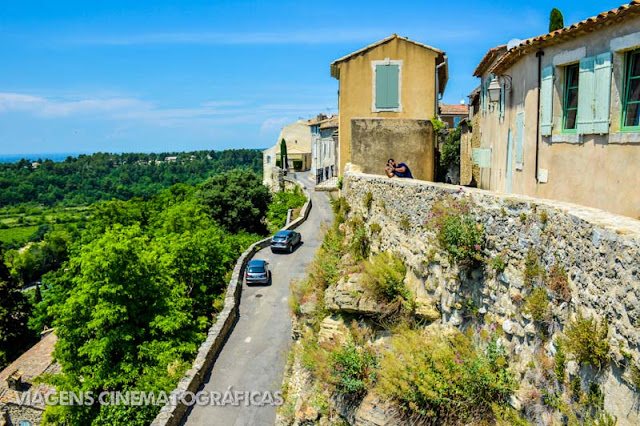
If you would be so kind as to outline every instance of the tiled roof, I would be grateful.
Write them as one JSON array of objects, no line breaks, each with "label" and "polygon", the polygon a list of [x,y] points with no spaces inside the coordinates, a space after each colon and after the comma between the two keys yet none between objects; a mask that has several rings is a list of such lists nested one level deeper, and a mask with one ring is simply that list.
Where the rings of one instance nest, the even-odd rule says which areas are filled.
[{"label": "tiled roof", "polygon": [[29,390],[32,392],[38,391],[46,393],[53,390],[50,386],[43,384],[33,384],[32,380],[44,373],[54,373],[59,372],[59,364],[53,364],[53,358],[52,354],[58,339],[54,332],[50,332],[6,368],[0,372],[0,405],[15,402],[21,392],[9,389],[7,382],[8,377],[18,370],[21,374],[21,382],[31,384]]},{"label": "tiled roof", "polygon": [[554,45],[606,26],[621,22],[631,17],[640,16],[640,0],[634,0],[629,3],[566,27],[546,34],[531,38],[525,40],[505,53],[492,69],[493,74],[498,74],[502,73],[516,62],[523,56],[538,50],[544,47]]},{"label": "tiled roof", "polygon": [[440,111],[440,115],[468,115],[469,108],[468,105],[456,104],[446,104],[440,103],[439,105]]},{"label": "tiled roof", "polygon": [[481,77],[487,68],[491,66],[495,60],[497,58],[505,53],[507,49],[507,45],[503,44],[489,49],[474,71],[472,76]]},{"label": "tiled roof", "polygon": [[338,126],[338,116],[334,116],[324,121],[320,124],[320,129],[335,128],[339,127]]},{"label": "tiled roof", "polygon": [[363,54],[379,46],[389,42],[395,39],[402,40],[433,51],[440,55],[444,56],[444,52],[438,49],[409,39],[405,37],[398,36],[396,33],[388,37],[349,54],[332,62],[330,66],[331,68],[331,76],[339,80],[339,72],[338,65],[341,63],[349,60],[356,56]]}]

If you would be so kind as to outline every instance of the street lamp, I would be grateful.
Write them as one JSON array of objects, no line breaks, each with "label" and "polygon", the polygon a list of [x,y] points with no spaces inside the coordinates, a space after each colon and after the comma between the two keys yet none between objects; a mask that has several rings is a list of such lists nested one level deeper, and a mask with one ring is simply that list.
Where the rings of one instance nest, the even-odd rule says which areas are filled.
[{"label": "street lamp", "polygon": [[488,91],[489,101],[492,103],[496,103],[500,101],[501,90],[509,91],[511,87],[511,77],[508,75],[501,75],[494,77],[491,81],[487,90]]}]

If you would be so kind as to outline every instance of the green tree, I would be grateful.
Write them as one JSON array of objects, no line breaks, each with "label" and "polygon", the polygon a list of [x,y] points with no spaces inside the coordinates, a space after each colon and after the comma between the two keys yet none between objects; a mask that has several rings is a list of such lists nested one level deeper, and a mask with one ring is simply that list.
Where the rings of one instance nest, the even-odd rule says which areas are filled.
[{"label": "green tree", "polygon": [[564,28],[564,23],[563,16],[560,10],[556,8],[553,8],[550,13],[549,30],[549,32],[551,32]]},{"label": "green tree", "polygon": [[214,176],[201,185],[199,195],[202,201],[209,209],[211,216],[220,224],[233,234],[243,231],[262,235],[266,233],[265,217],[271,198],[268,188],[263,185],[259,176],[249,170],[236,170]]},{"label": "green tree", "polygon": [[288,161],[287,146],[284,137],[281,141],[280,145],[281,159],[282,168],[283,170],[287,170],[288,166]]},{"label": "green tree", "polygon": [[12,361],[31,345],[34,341],[34,336],[27,327],[27,323],[31,308],[26,297],[23,294],[17,281],[13,280],[4,262],[4,257],[0,248],[0,368],[4,368],[8,363]]}]

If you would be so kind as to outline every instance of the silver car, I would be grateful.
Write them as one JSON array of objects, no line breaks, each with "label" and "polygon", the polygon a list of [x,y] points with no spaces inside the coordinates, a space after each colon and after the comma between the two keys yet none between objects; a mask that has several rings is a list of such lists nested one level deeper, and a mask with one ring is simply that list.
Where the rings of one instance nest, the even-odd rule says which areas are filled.
[{"label": "silver car", "polygon": [[271,273],[269,270],[269,264],[264,260],[251,260],[248,264],[246,268],[245,274],[245,278],[247,285],[256,284],[271,284]]}]

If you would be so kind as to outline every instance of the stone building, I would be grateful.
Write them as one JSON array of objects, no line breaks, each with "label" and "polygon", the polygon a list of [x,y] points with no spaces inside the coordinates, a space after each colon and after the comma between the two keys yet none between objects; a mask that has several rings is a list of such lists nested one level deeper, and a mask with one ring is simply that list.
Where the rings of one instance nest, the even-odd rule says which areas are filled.
[{"label": "stone building", "polygon": [[640,217],[640,193],[630,189],[640,186],[640,176],[635,169],[640,159],[640,16],[640,2],[634,1],[628,4],[553,32],[521,41],[517,40],[489,50],[473,74],[481,79],[477,125],[472,128],[480,139],[480,146],[472,150],[473,163],[480,168],[478,186],[485,189],[567,201],[603,209],[635,218]]},{"label": "stone building", "polygon": [[459,125],[461,120],[468,117],[469,113],[469,106],[465,104],[447,104],[439,103],[439,112],[440,120],[444,123],[451,129],[455,128]]},{"label": "stone building", "polygon": [[338,175],[337,174],[338,167],[337,160],[337,155],[339,139],[338,134],[338,116],[327,117],[322,115],[310,120],[312,143],[312,172],[315,177],[316,185]]},{"label": "stone building", "polygon": [[312,142],[309,122],[304,120],[300,120],[282,127],[275,144],[271,147],[263,151],[263,184],[271,188],[277,186],[274,173],[277,174],[274,168],[283,166],[280,163],[280,144],[283,139],[286,141],[287,148],[288,162],[287,169],[294,169],[300,171],[305,171],[310,170],[312,161],[311,154]]},{"label": "stone building", "polygon": [[[0,425],[33,426],[41,423],[45,407],[44,401],[32,396],[37,395],[44,395],[54,392],[54,388],[48,385],[34,382],[36,378],[44,373],[50,373],[54,374],[59,372],[59,365],[54,363],[52,354],[58,338],[53,331],[43,333],[42,339],[7,367],[0,372]],[[22,404],[26,391],[30,394],[31,398],[25,398]]]},{"label": "stone building", "polygon": [[341,58],[331,63],[331,76],[339,80],[339,174],[343,173],[346,164],[351,161],[367,172],[381,174],[388,158],[392,157],[396,160],[406,162],[411,168],[415,178],[432,180],[434,172],[434,135],[430,120],[438,113],[438,97],[444,92],[448,77],[448,67],[445,53],[441,50],[395,35],[391,36]]}]

